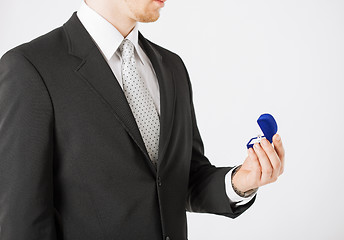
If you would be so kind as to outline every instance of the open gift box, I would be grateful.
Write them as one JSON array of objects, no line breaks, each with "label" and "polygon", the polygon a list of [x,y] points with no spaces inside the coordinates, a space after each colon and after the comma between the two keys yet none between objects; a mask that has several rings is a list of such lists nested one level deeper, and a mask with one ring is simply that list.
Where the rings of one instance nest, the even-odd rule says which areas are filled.
[{"label": "open gift box", "polygon": [[247,149],[253,147],[254,143],[259,142],[260,142],[262,138],[265,138],[270,141],[271,144],[273,136],[277,133],[277,124],[274,118],[271,114],[265,113],[266,114],[262,114],[258,119],[257,122],[262,131],[264,135],[258,135],[257,137],[251,138],[251,139],[247,144]]}]

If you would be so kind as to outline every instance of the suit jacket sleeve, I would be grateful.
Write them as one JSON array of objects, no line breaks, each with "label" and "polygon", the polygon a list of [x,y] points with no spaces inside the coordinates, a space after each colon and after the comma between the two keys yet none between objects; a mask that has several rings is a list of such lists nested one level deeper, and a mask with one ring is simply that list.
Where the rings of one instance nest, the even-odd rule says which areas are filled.
[{"label": "suit jacket sleeve", "polygon": [[18,52],[11,50],[4,55],[0,61],[0,169],[0,240],[31,240],[35,239],[46,240],[56,239],[56,234],[54,222],[53,189],[53,111],[51,101],[47,90],[38,72],[28,59]]},{"label": "suit jacket sleeve", "polygon": [[226,217],[235,218],[244,212],[252,205],[256,198],[256,194],[248,203],[241,205],[237,205],[232,201],[228,197],[225,190],[225,175],[234,167],[217,167],[211,164],[207,157],[204,154],[204,147],[197,125],[192,97],[192,88],[188,72],[182,60],[180,58],[184,67],[186,73],[189,86],[192,123],[193,127],[193,137],[192,156],[189,176],[188,193],[186,204],[186,210],[190,212],[209,213],[226,216]]}]

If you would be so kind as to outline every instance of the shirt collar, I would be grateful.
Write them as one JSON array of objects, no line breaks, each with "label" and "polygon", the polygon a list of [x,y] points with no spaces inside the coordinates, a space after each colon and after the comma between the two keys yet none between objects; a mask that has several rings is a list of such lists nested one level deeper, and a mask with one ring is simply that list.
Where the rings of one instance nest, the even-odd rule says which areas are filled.
[{"label": "shirt collar", "polygon": [[[78,17],[88,32],[101,50],[108,61],[113,56],[122,42],[124,38],[120,32],[109,22],[103,17],[90,7],[82,0],[81,6],[77,12]],[[138,38],[138,22],[135,26],[127,36],[126,39],[128,39],[133,43],[140,60],[141,60],[142,64],[145,64],[142,54],[139,47]]]}]

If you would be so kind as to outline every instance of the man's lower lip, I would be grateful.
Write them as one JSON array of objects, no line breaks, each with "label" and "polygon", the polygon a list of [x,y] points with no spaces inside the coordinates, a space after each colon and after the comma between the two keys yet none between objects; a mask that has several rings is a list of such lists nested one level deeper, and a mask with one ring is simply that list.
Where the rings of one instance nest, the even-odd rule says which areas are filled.
[{"label": "man's lower lip", "polygon": [[154,1],[159,3],[160,5],[164,6],[164,2],[158,0],[154,0]]}]

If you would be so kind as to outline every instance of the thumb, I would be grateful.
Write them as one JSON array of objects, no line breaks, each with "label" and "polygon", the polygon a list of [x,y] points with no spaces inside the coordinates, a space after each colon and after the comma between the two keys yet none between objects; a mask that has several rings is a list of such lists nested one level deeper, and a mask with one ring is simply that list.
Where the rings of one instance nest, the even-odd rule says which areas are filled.
[{"label": "thumb", "polygon": [[274,147],[278,155],[281,159],[284,158],[284,149],[281,138],[279,134],[275,134],[273,137],[273,141]]}]

